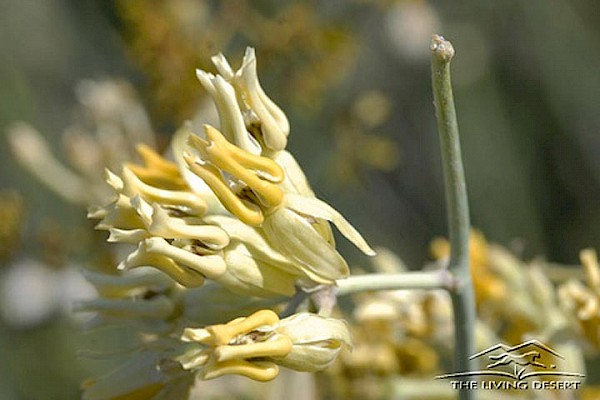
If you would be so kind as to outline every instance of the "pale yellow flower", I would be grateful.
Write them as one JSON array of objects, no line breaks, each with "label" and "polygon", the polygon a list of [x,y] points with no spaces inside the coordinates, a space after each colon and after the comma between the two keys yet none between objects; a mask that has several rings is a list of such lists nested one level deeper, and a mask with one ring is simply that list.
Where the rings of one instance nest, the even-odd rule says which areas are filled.
[{"label": "pale yellow flower", "polygon": [[[205,88],[211,95],[215,101],[221,117],[221,129],[228,139],[240,148],[255,154],[252,150],[257,147],[249,141],[259,142],[263,152],[277,152],[285,149],[290,128],[287,118],[283,112],[265,93],[258,80],[255,52],[253,48],[247,48],[241,66],[237,71],[233,70],[223,55],[219,54],[211,59],[221,75],[216,77],[203,71],[197,70],[198,77]],[[250,139],[247,131],[253,135]]]},{"label": "pale yellow flower", "polygon": [[559,287],[559,295],[562,307],[576,324],[584,337],[597,348],[600,348],[600,266],[598,262],[596,251],[593,249],[585,249],[580,252],[580,259],[585,271],[585,283],[575,280],[571,280]]},{"label": "pale yellow flower", "polygon": [[278,365],[301,371],[315,371],[323,369],[333,362],[343,346],[350,344],[350,338],[345,322],[308,313],[297,314],[282,320],[271,310],[261,310],[249,316],[235,319],[226,324],[197,329],[187,327],[182,334],[182,340],[199,344],[178,358],[184,369],[199,370],[205,380],[228,374],[238,374],[260,381],[267,381],[276,377],[279,371]]},{"label": "pale yellow flower", "polygon": [[364,252],[370,255],[375,254],[359,233],[333,208],[313,196],[305,196],[295,193],[286,193],[276,184],[284,180],[283,171],[280,166],[269,158],[253,155],[229,143],[217,129],[205,125],[206,140],[192,134],[188,140],[201,157],[195,157],[191,154],[186,154],[185,159],[192,171],[203,179],[218,196],[224,207],[243,222],[260,228],[271,246],[296,264],[296,268],[315,282],[330,284],[336,280],[347,276],[349,272],[347,264],[333,245],[330,231],[322,225],[324,221],[331,221],[339,228],[341,232]]}]

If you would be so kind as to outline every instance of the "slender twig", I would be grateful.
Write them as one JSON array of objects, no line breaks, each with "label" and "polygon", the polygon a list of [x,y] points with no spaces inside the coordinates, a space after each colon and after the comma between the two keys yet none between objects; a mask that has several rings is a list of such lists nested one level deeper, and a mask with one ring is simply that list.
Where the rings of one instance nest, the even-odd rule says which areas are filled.
[{"label": "slender twig", "polygon": [[340,296],[363,291],[400,290],[431,289],[448,289],[453,286],[452,278],[447,270],[437,270],[424,272],[418,271],[392,274],[372,274],[352,276],[348,278],[336,281],[338,288],[337,295]]},{"label": "slender twig", "polygon": [[[472,364],[469,360],[469,356],[475,352],[474,342],[475,308],[474,298],[469,265],[469,234],[470,226],[466,186],[460,150],[459,133],[450,77],[450,62],[455,53],[452,44],[439,35],[434,35],[431,43],[432,65],[432,83],[442,158],[446,196],[451,253],[448,269],[453,274],[456,285],[450,291],[454,312],[455,334],[455,369],[459,371],[467,371],[472,370]],[[474,399],[474,392],[461,390],[459,399]]]}]

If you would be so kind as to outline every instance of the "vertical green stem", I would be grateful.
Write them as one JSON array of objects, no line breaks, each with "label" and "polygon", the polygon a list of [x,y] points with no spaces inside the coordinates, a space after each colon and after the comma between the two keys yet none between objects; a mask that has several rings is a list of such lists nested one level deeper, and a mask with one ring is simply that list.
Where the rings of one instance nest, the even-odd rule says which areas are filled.
[{"label": "vertical green stem", "polygon": [[[450,72],[450,62],[455,53],[452,44],[439,35],[434,35],[431,42],[432,64],[432,82],[438,129],[440,140],[448,216],[449,234],[451,245],[451,255],[448,269],[454,278],[455,284],[450,289],[454,312],[455,334],[455,369],[462,372],[472,370],[469,358],[475,351],[474,342],[475,304],[469,265],[469,235],[470,227],[467,194],[459,140],[459,133],[452,91]],[[461,390],[459,399],[473,399],[475,394],[471,391]]]}]

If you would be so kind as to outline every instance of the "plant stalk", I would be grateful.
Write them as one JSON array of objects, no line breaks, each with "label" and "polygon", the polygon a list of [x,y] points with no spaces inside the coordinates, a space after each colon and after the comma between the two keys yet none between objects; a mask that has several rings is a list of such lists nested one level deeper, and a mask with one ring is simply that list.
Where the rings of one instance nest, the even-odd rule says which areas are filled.
[{"label": "plant stalk", "polygon": [[[430,48],[431,52],[432,84],[441,149],[448,218],[448,223],[451,251],[448,269],[454,278],[455,285],[450,291],[454,312],[455,334],[455,370],[462,372],[473,370],[473,364],[468,358],[475,352],[474,328],[475,324],[475,304],[469,264],[469,244],[470,226],[466,185],[461,155],[458,126],[451,84],[450,63],[454,55],[454,49],[451,43],[438,35],[433,35]],[[461,390],[458,397],[462,400],[475,399],[474,391]]]},{"label": "plant stalk", "polygon": [[341,279],[336,282],[338,290],[336,295],[340,296],[363,291],[404,290],[417,290],[448,289],[453,286],[452,278],[447,270],[437,270],[424,272],[420,271],[408,272],[392,274],[371,274],[352,276],[345,279]]}]

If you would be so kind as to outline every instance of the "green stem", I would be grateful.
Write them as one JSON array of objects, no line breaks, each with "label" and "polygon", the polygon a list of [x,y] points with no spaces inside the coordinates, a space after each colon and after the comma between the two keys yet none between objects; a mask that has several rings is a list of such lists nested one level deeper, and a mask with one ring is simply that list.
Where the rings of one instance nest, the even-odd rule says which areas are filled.
[{"label": "green stem", "polygon": [[372,274],[352,276],[345,279],[338,280],[336,283],[338,288],[337,295],[345,295],[362,291],[400,290],[419,289],[448,289],[453,286],[452,278],[447,270],[435,270],[437,271],[424,272],[418,271],[393,274]]},{"label": "green stem", "polygon": [[[472,363],[468,359],[475,351],[474,341],[475,305],[469,265],[469,236],[470,226],[466,186],[461,156],[459,133],[450,77],[450,62],[455,53],[452,44],[439,35],[434,35],[431,42],[432,66],[432,82],[442,157],[448,216],[449,233],[451,246],[451,255],[448,269],[454,277],[455,285],[450,291],[454,312],[455,334],[455,369],[462,372],[472,370]],[[461,390],[459,399],[474,399],[474,392]]]}]

